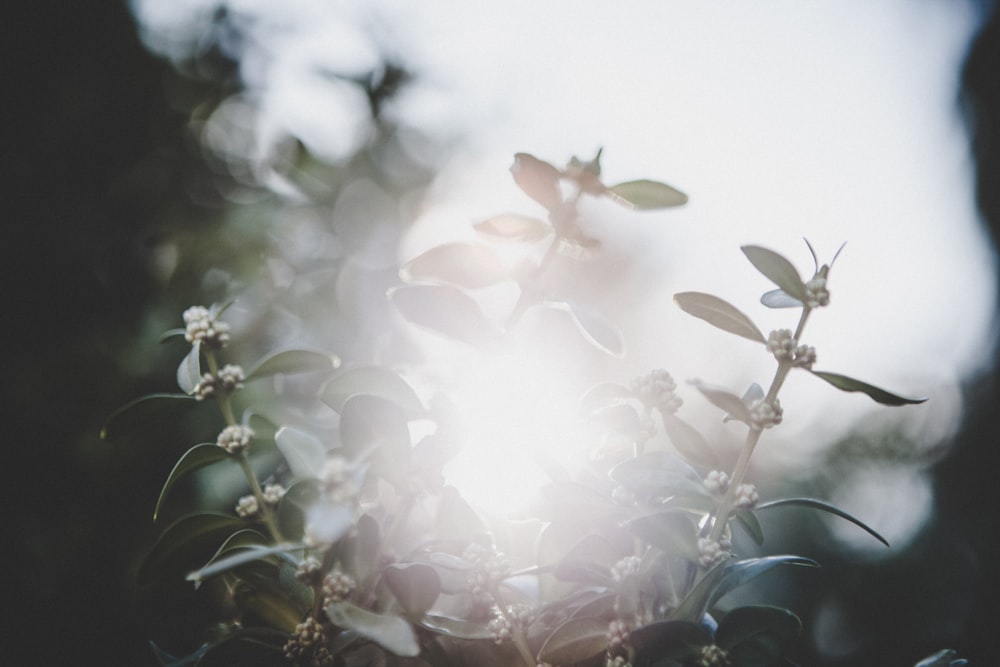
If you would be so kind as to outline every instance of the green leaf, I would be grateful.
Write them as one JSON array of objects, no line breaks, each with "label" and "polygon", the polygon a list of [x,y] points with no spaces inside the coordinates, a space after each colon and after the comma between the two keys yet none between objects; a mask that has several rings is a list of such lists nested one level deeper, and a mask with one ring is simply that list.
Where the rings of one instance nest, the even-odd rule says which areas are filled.
[{"label": "green leaf", "polygon": [[421,652],[416,635],[408,622],[399,616],[374,613],[345,601],[328,604],[324,609],[333,624],[345,629],[353,630],[363,637],[372,641],[398,656],[405,657],[415,657]]},{"label": "green leaf", "polygon": [[512,279],[510,270],[490,249],[481,245],[466,243],[449,243],[436,246],[403,264],[400,270],[400,278],[407,282],[420,282],[443,283],[473,290],[484,288]]},{"label": "green leaf", "polygon": [[101,439],[110,440],[121,437],[138,430],[152,428],[159,422],[175,415],[178,407],[190,407],[198,402],[194,397],[183,394],[173,394],[161,393],[148,395],[134,400],[115,411],[108,419],[102,428],[100,433]]},{"label": "green leaf", "polygon": [[285,460],[294,476],[299,479],[316,477],[325,463],[327,454],[326,449],[320,440],[311,434],[293,427],[283,426],[277,432],[274,437],[275,444]]},{"label": "green leaf", "polygon": [[643,496],[655,495],[664,497],[678,495],[702,495],[706,493],[701,478],[695,470],[681,458],[667,452],[648,452],[626,460],[614,467],[609,473],[611,479],[627,487],[634,492]]},{"label": "green leaf", "polygon": [[875,401],[882,404],[892,406],[898,406],[910,404],[921,404],[929,399],[921,398],[916,399],[902,397],[882,389],[853,378],[836,373],[811,370],[811,373],[839,389],[846,392],[860,392],[866,394]]},{"label": "green leaf", "polygon": [[776,555],[721,564],[709,570],[671,614],[672,620],[700,621],[708,609],[714,605],[716,601],[732,590],[780,565],[794,565],[812,567],[820,567],[815,561],[803,557],[787,555]]},{"label": "green leaf", "polygon": [[291,349],[273,353],[261,360],[246,376],[247,380],[278,374],[293,374],[311,372],[327,372],[338,368],[341,362],[337,356],[318,351],[302,349]]},{"label": "green leaf", "polygon": [[560,301],[549,301],[542,304],[547,307],[567,312],[587,341],[606,353],[619,358],[624,355],[624,343],[622,335],[616,326],[601,315],[575,303]]},{"label": "green leaf", "polygon": [[792,308],[801,308],[804,304],[800,301],[789,295],[781,289],[776,289],[766,292],[761,296],[760,301],[765,306],[773,309]]},{"label": "green leaf", "polygon": [[562,196],[560,188],[561,172],[549,163],[538,159],[528,153],[517,153],[511,169],[515,182],[526,194],[550,211],[560,206],[562,202]]},{"label": "green leaf", "polygon": [[205,443],[194,446],[181,456],[168,476],[162,488],[153,513],[153,520],[156,521],[162,504],[176,481],[189,472],[229,458],[230,454],[224,449],[213,443]]},{"label": "green leaf", "polygon": [[749,408],[741,398],[725,390],[706,385],[696,380],[691,382],[696,388],[701,393],[714,405],[727,413],[727,420],[737,420],[750,425],[750,413]]},{"label": "green leaf", "polygon": [[491,639],[493,635],[485,624],[437,614],[426,614],[418,623],[423,627],[436,633],[459,639],[474,640],[482,640]]},{"label": "green leaf", "polygon": [[178,385],[185,394],[193,394],[197,385],[201,382],[200,351],[201,341],[195,341],[192,345],[191,350],[180,363],[177,370],[176,377]]},{"label": "green leaf", "polygon": [[701,433],[685,421],[673,415],[661,413],[662,421],[666,435],[676,450],[688,461],[712,469],[716,469],[720,467],[718,456]]},{"label": "green leaf", "polygon": [[742,667],[767,667],[771,665],[787,651],[801,632],[801,622],[797,616],[786,609],[768,606],[747,606],[734,609],[727,613],[720,623],[716,634],[715,643],[728,652],[733,663]]},{"label": "green leaf", "polygon": [[332,378],[320,390],[320,399],[340,414],[348,399],[355,395],[364,394],[376,396],[392,401],[400,407],[409,420],[424,417],[425,409],[413,388],[395,372],[387,368],[376,366],[364,366],[348,369]]},{"label": "green leaf", "polygon": [[689,314],[705,321],[720,329],[743,337],[756,342],[766,344],[766,339],[760,330],[750,318],[739,310],[724,300],[711,294],[696,292],[682,292],[674,295],[674,300],[680,308]]},{"label": "green leaf", "polygon": [[538,219],[516,214],[502,214],[474,224],[474,229],[479,233],[490,238],[509,241],[530,242],[537,241],[549,235],[553,230],[550,224]]},{"label": "green leaf", "polygon": [[806,288],[798,272],[792,264],[780,254],[760,246],[748,245],[740,247],[742,251],[756,268],[789,296],[803,303],[807,301]]},{"label": "green leaf", "polygon": [[424,615],[436,601],[441,592],[441,581],[435,569],[428,565],[417,563],[404,564],[387,566],[383,572],[383,577],[390,590],[410,618],[418,619]]},{"label": "green leaf", "polygon": [[159,342],[162,343],[166,342],[177,337],[184,337],[186,333],[186,329],[182,328],[176,328],[168,330],[161,334],[159,338]]},{"label": "green leaf", "polygon": [[752,511],[744,509],[740,509],[733,512],[733,517],[744,529],[759,547],[764,544],[764,537],[763,530],[755,515]]},{"label": "green leaf", "polygon": [[215,513],[200,513],[183,517],[172,524],[162,533],[142,560],[137,571],[137,582],[141,585],[147,584],[154,578],[168,571],[188,569],[198,562],[204,562],[217,543],[236,530],[245,526],[245,521],[232,516]]},{"label": "green leaf", "polygon": [[448,337],[476,347],[496,344],[501,338],[499,329],[488,320],[476,302],[461,290],[447,285],[408,285],[391,288],[387,296],[403,317],[412,323]]},{"label": "green leaf", "polygon": [[321,496],[320,485],[317,479],[304,479],[291,484],[279,502],[277,513],[277,518],[281,534],[287,537],[301,537],[304,532],[306,510],[315,504]]},{"label": "green leaf", "polygon": [[277,555],[287,559],[290,563],[297,564],[299,560],[289,555],[288,551],[305,549],[301,544],[285,543],[271,546],[246,545],[240,548],[237,552],[221,558],[215,559],[205,566],[188,574],[185,579],[194,582],[197,587],[206,579],[230,570],[241,565],[273,555]]},{"label": "green leaf", "polygon": [[590,617],[579,617],[570,619],[559,626],[547,637],[539,653],[539,661],[554,664],[572,665],[588,659],[605,651],[607,646],[608,621],[606,619]]},{"label": "green leaf", "polygon": [[342,445],[348,456],[358,456],[373,450],[376,455],[391,456],[401,464],[407,464],[410,456],[410,434],[405,413],[395,402],[376,396],[361,394],[350,397],[342,408],[339,427]]},{"label": "green leaf", "polygon": [[855,517],[831,504],[816,499],[801,497],[779,499],[760,504],[756,508],[758,511],[771,508],[783,506],[795,506],[806,507],[826,512],[837,516],[854,524],[867,532],[887,547],[890,546],[887,540],[877,532]]},{"label": "green leaf", "polygon": [[689,660],[697,657],[702,646],[714,643],[709,630],[700,623],[672,620],[649,623],[630,632],[629,639],[638,655],[650,660],[674,659],[680,661]]},{"label": "green leaf", "polygon": [[609,188],[607,192],[611,198],[617,202],[638,210],[652,210],[679,206],[687,203],[688,199],[687,195],[664,183],[643,179],[620,183]]}]

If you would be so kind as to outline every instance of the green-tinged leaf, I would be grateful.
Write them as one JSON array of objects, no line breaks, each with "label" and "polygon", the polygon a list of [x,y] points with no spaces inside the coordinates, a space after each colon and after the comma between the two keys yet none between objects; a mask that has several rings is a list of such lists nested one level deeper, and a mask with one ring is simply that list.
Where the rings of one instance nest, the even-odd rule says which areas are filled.
[{"label": "green-tinged leaf", "polygon": [[277,545],[268,546],[248,545],[242,547],[235,553],[216,559],[207,565],[197,570],[191,572],[185,577],[189,581],[195,582],[196,586],[207,579],[249,562],[262,559],[274,555],[284,558],[295,565],[300,560],[290,555],[289,551],[300,551],[304,549],[304,545],[292,543],[286,543]]},{"label": "green-tinged leaf", "polygon": [[435,569],[428,565],[416,563],[387,566],[383,572],[383,577],[390,590],[410,618],[419,619],[435,602],[441,592],[441,581]]},{"label": "green-tinged leaf", "polygon": [[407,285],[391,288],[387,294],[389,299],[404,318],[412,323],[448,337],[471,345],[475,347],[492,345],[498,342],[501,336],[499,329],[488,320],[476,302],[461,290],[448,285]]},{"label": "green-tinged leaf", "polygon": [[416,419],[424,416],[425,410],[416,393],[408,383],[392,370],[377,366],[366,366],[348,369],[329,380],[320,390],[320,399],[339,413],[348,399],[355,395],[362,394],[377,396],[395,403],[401,408],[408,419]]},{"label": "green-tinged leaf", "polygon": [[944,649],[918,662],[914,667],[961,667],[968,664],[968,661],[963,659],[957,659],[957,651],[950,649]]},{"label": "green-tinged leaf", "polygon": [[283,426],[277,432],[274,438],[275,444],[288,465],[295,478],[302,479],[316,477],[319,473],[326,460],[326,449],[320,440],[311,434],[293,427]]},{"label": "green-tinged leaf", "polygon": [[486,624],[451,617],[437,614],[426,614],[418,623],[423,627],[436,633],[459,639],[474,640],[480,640],[491,639],[493,635]]},{"label": "green-tinged leaf", "polygon": [[493,251],[482,245],[455,242],[439,245],[434,247],[403,264],[399,272],[401,279],[407,282],[420,282],[443,283],[474,290],[491,286],[511,279],[511,273],[509,269]]},{"label": "green-tinged leaf", "polygon": [[539,661],[554,664],[572,665],[588,659],[605,651],[607,646],[608,620],[594,617],[575,617],[557,627],[546,639],[539,653]]},{"label": "green-tinged leaf", "polygon": [[560,581],[572,581],[601,586],[611,586],[613,582],[611,575],[611,568],[623,555],[605,538],[596,534],[591,534],[586,536],[571,548],[555,567],[554,574]]},{"label": "green-tinged leaf", "polygon": [[302,610],[273,579],[255,576],[241,581],[237,584],[232,600],[241,611],[245,622],[261,623],[289,634],[293,633],[303,614]]},{"label": "green-tinged leaf", "polygon": [[601,315],[590,310],[578,304],[560,301],[549,301],[542,305],[569,313],[573,321],[586,340],[601,350],[616,357],[623,357],[625,349],[622,334],[616,326]]},{"label": "green-tinged leaf", "polygon": [[607,189],[612,199],[629,207],[641,210],[652,210],[679,206],[687,203],[688,199],[687,195],[664,183],[645,179],[620,183]]},{"label": "green-tinged leaf", "polygon": [[190,472],[220,461],[230,458],[230,454],[224,449],[213,443],[203,443],[193,447],[181,456],[168,476],[162,488],[154,510],[153,516],[154,522],[157,518],[161,507],[170,490],[181,477]]},{"label": "green-tinged leaf", "polygon": [[180,363],[177,370],[176,377],[178,385],[182,392],[189,395],[194,393],[196,387],[201,381],[200,351],[201,341],[195,341],[192,345],[191,350]]},{"label": "green-tinged leaf", "polygon": [[682,292],[674,295],[674,300],[680,308],[689,314],[705,321],[720,329],[743,337],[753,341],[766,344],[766,338],[752,320],[742,312],[724,300],[711,294],[696,292]]},{"label": "green-tinged leaf", "polygon": [[178,337],[184,337],[186,333],[186,329],[182,328],[174,328],[166,331],[160,335],[159,340],[160,344]]},{"label": "green-tinged leaf", "polygon": [[763,530],[758,520],[752,511],[744,509],[733,511],[733,517],[743,528],[759,547],[764,544],[764,537]]},{"label": "green-tinged leaf", "polygon": [[618,404],[624,400],[635,397],[635,392],[623,385],[609,382],[605,382],[596,385],[591,388],[581,397],[580,402],[582,409],[588,412],[594,412],[598,410],[609,406]]},{"label": "green-tinged leaf", "polygon": [[716,634],[715,643],[728,652],[733,663],[742,667],[767,667],[774,664],[785,653],[800,634],[802,625],[798,617],[786,609],[768,606],[747,606],[734,609],[727,613],[720,623]]},{"label": "green-tinged leaf", "polygon": [[450,553],[434,551],[414,556],[434,569],[438,576],[442,594],[455,594],[464,592],[468,590],[468,575],[472,567],[471,563],[460,557]]},{"label": "green-tinged leaf", "polygon": [[352,542],[352,547],[346,559],[349,565],[349,571],[353,572],[357,578],[364,579],[374,572],[379,565],[378,559],[382,542],[381,528],[377,520],[369,514],[363,514],[358,520],[351,536]]},{"label": "green-tinged leaf", "polygon": [[787,555],[777,555],[720,564],[708,571],[671,614],[672,620],[683,620],[693,622],[700,621],[710,607],[714,606],[718,600],[732,590],[742,585],[780,565],[795,565],[811,567],[820,567],[815,561],[803,557]]},{"label": "green-tinged leaf", "polygon": [[511,168],[512,174],[517,185],[530,197],[550,211],[556,209],[562,202],[562,196],[560,186],[561,172],[549,163],[538,159],[528,153],[517,153]]},{"label": "green-tinged leaf", "polygon": [[420,651],[416,635],[408,622],[399,616],[384,614],[377,614],[345,601],[328,604],[325,610],[331,622],[338,627],[352,630],[397,655],[403,657],[416,657]]},{"label": "green-tinged leaf", "polygon": [[315,479],[304,479],[291,484],[280,500],[277,511],[277,519],[281,533],[287,538],[299,538],[304,534],[305,518],[305,511],[317,502],[321,496],[320,483]]},{"label": "green-tinged leaf", "polygon": [[800,301],[789,295],[781,289],[776,289],[767,292],[762,295],[760,299],[761,303],[767,307],[775,309],[790,308],[796,307],[801,308],[804,304]]},{"label": "green-tinged leaf", "polygon": [[886,546],[890,546],[887,540],[873,529],[855,517],[831,504],[812,498],[796,497],[794,498],[783,498],[760,504],[756,507],[758,511],[781,506],[794,506],[805,507],[822,511],[835,515],[852,523],[864,530]]},{"label": "green-tinged leaf", "polygon": [[839,389],[846,392],[862,392],[878,403],[891,406],[898,406],[910,404],[919,404],[925,402],[928,398],[917,398],[917,399],[902,397],[882,389],[856,379],[836,373],[812,370],[811,373]]},{"label": "green-tinged leaf", "polygon": [[531,242],[538,241],[553,232],[552,227],[548,223],[536,218],[515,214],[502,214],[474,224],[474,229],[479,233],[492,239],[498,239],[510,241]]},{"label": "green-tinged leaf", "polygon": [[720,465],[718,457],[702,434],[685,421],[673,415],[661,413],[665,433],[673,446],[687,461],[713,469],[718,469]]},{"label": "green-tinged leaf", "polygon": [[695,470],[681,458],[667,452],[648,452],[626,460],[614,467],[609,474],[613,480],[642,496],[704,495],[706,493],[701,478]]},{"label": "green-tinged leaf", "polygon": [[245,520],[228,515],[213,513],[201,513],[183,517],[172,524],[162,533],[142,560],[139,566],[136,577],[139,584],[143,586],[156,577],[168,571],[181,571],[189,569],[200,562],[204,562],[222,540],[235,531],[245,526]]},{"label": "green-tinged leaf", "polygon": [[726,412],[726,419],[740,421],[750,425],[750,412],[749,408],[741,398],[725,390],[706,385],[696,380],[691,382],[712,404]]},{"label": "green-tinged leaf", "polygon": [[294,374],[310,372],[329,372],[339,367],[341,362],[338,356],[319,351],[302,349],[291,349],[273,353],[261,360],[254,369],[249,372],[246,377],[247,380],[278,374]]},{"label": "green-tinged leaf", "polygon": [[116,410],[108,419],[102,428],[100,434],[102,439],[109,440],[120,437],[138,430],[153,428],[160,422],[176,415],[179,408],[192,406],[197,403],[196,398],[183,394],[172,394],[162,393],[144,396],[133,401]]},{"label": "green-tinged leaf", "polygon": [[807,301],[806,288],[797,270],[792,263],[781,255],[771,250],[759,246],[747,245],[740,248],[755,267],[778,287],[791,297],[803,303]]},{"label": "green-tinged leaf", "polygon": [[359,394],[348,399],[341,411],[341,418],[339,427],[342,447],[349,456],[359,456],[369,451],[374,451],[376,457],[389,457],[400,465],[406,465],[410,457],[410,435],[406,414],[395,402],[373,395]]},{"label": "green-tinged leaf", "polygon": [[689,516],[684,512],[673,510],[653,513],[638,517],[627,522],[625,526],[631,533],[649,545],[653,546],[667,553],[679,555],[693,561],[698,559],[698,555],[695,547],[696,539],[696,529]]},{"label": "green-tinged leaf", "polygon": [[671,620],[673,621],[658,621],[644,625],[630,632],[629,639],[639,657],[651,660],[673,659],[683,661],[695,658],[699,655],[701,647],[713,643],[711,634],[705,626],[699,623]]}]

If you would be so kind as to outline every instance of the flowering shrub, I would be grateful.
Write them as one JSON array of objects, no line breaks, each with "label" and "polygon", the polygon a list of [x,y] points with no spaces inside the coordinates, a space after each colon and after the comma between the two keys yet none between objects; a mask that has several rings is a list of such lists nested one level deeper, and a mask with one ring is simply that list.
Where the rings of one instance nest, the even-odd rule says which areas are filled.
[{"label": "flowering shrub", "polygon": [[[224,320],[226,305],[191,307],[183,313],[184,327],[166,333],[191,345],[176,371],[180,392],[143,396],[112,415],[103,433],[111,439],[163,410],[215,403],[220,422],[213,441],[194,445],[181,456],[165,481],[153,518],[174,500],[175,486],[196,474],[213,481],[238,468],[244,479],[227,512],[198,508],[164,527],[136,573],[141,584],[185,570],[188,583],[218,591],[220,630],[188,656],[177,658],[153,645],[162,665],[294,664],[299,665],[600,665],[717,666],[786,665],[802,624],[793,610],[767,605],[725,606],[727,593],[769,572],[819,566],[808,558],[786,554],[757,556],[738,553],[734,532],[763,549],[767,543],[758,515],[780,506],[831,513],[886,541],[859,519],[817,498],[763,498],[747,475],[752,454],[765,432],[785,421],[779,395],[789,373],[800,372],[892,407],[920,402],[841,374],[815,369],[817,352],[802,341],[811,314],[830,303],[829,282],[832,264],[816,264],[807,279],[782,255],[752,244],[741,249],[751,265],[776,285],[762,297],[763,306],[796,309],[797,324],[764,335],[750,317],[720,297],[694,291],[675,294],[676,306],[707,324],[762,345],[775,359],[774,375],[767,387],[755,384],[741,394],[695,381],[696,392],[746,432],[734,469],[722,470],[713,445],[698,428],[679,417],[683,403],[671,373],[658,368],[625,384],[601,382],[580,398],[581,411],[590,416],[597,439],[613,443],[574,475],[560,470],[514,518],[539,527],[533,552],[506,555],[507,541],[444,481],[443,469],[462,438],[450,404],[423,396],[396,369],[370,364],[346,364],[328,351],[290,349],[271,354],[245,371],[226,357],[233,332]],[[474,225],[484,243],[446,243],[421,254],[401,267],[404,282],[387,295],[405,320],[485,351],[501,343],[531,308],[564,312],[593,346],[617,356],[624,350],[620,332],[594,309],[550,291],[544,277],[557,256],[582,262],[601,248],[579,225],[581,197],[604,197],[639,210],[682,205],[687,196],[665,184],[644,179],[605,187],[598,160],[572,160],[564,170],[527,154],[518,154],[512,172],[521,189],[548,212],[546,220],[508,213]],[[319,410],[305,409],[276,425],[267,418],[267,394],[256,394],[254,403],[242,401],[245,385],[270,376],[320,375]],[[501,326],[485,316],[474,291],[505,282],[517,286],[517,299]],[[495,241],[525,249],[525,259],[512,268],[493,251]],[[921,667],[964,664],[950,650],[921,661]],[[423,438],[411,426],[417,421],[433,425]],[[526,250],[545,244],[536,262]]]}]

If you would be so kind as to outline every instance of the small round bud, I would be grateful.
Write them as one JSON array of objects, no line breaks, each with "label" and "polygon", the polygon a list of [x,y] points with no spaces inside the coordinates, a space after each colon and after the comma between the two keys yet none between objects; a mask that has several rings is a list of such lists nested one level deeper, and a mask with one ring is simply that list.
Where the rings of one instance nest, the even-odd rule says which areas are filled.
[{"label": "small round bud", "polygon": [[611,575],[614,582],[619,583],[629,576],[638,574],[641,560],[638,556],[626,556],[617,562],[611,569]]},{"label": "small round bud", "polygon": [[628,646],[629,632],[628,624],[622,618],[610,621],[607,632],[608,652],[614,652],[623,649]]},{"label": "small round bud", "polygon": [[666,370],[658,369],[634,379],[629,384],[630,388],[635,394],[636,398],[648,407],[657,409],[664,414],[674,414],[682,404],[682,400],[675,393],[677,386],[672,377]]},{"label": "small round bud", "polygon": [[241,366],[237,365],[228,364],[219,370],[217,378],[217,383],[225,393],[231,393],[244,387],[245,375]]},{"label": "small round bud", "polygon": [[755,428],[763,430],[780,424],[783,418],[783,412],[778,399],[774,399],[773,404],[763,400],[758,401],[753,404],[750,409],[751,423]]},{"label": "small round bud", "polygon": [[263,499],[268,505],[277,506],[287,490],[280,484],[266,484],[263,489]]},{"label": "small round bud", "polygon": [[702,647],[699,656],[698,667],[728,667],[732,664],[727,652],[719,646],[713,644]]},{"label": "small round bud", "polygon": [[759,496],[754,484],[739,484],[736,490],[736,494],[734,500],[734,507],[741,509],[753,509],[759,501]]},{"label": "small round bud", "polygon": [[247,518],[252,517],[258,514],[260,510],[257,500],[252,494],[240,497],[235,508],[238,515],[243,518]]},{"label": "small round bud", "polygon": [[793,359],[794,366],[810,369],[815,364],[817,357],[815,349],[812,346],[800,345],[795,348]]},{"label": "small round bud", "polygon": [[324,597],[328,602],[339,602],[347,599],[356,587],[356,583],[352,576],[335,569],[324,578],[322,589]]},{"label": "small round bud", "polygon": [[826,286],[826,277],[818,274],[805,283],[806,289],[806,305],[810,308],[814,308],[828,306],[830,299],[830,294]]},{"label": "small round bud", "polygon": [[311,556],[306,558],[298,564],[295,574],[295,578],[302,583],[311,586],[317,586],[323,579],[322,567],[320,561]]},{"label": "small round bud", "polygon": [[716,494],[720,494],[724,493],[728,490],[730,482],[728,475],[724,472],[719,470],[713,470],[708,473],[703,481],[706,489],[711,493]]},{"label": "small round bud", "polygon": [[768,337],[767,344],[767,348],[779,362],[793,359],[796,342],[792,331],[788,329],[772,330]]},{"label": "small round bud", "polygon": [[193,306],[185,310],[182,317],[185,323],[185,337],[188,342],[193,343],[200,341],[207,345],[217,348],[224,347],[229,340],[229,326],[224,322],[216,320],[210,310],[202,306]]},{"label": "small round bud", "polygon": [[697,543],[699,555],[699,564],[703,569],[708,569],[728,559],[731,555],[728,549],[728,540],[726,546],[720,541],[716,541],[705,538],[699,538]]},{"label": "small round bud", "polygon": [[254,434],[252,430],[248,427],[240,425],[229,425],[219,435],[217,439],[217,445],[223,448],[231,454],[237,454],[246,450],[250,445]]}]

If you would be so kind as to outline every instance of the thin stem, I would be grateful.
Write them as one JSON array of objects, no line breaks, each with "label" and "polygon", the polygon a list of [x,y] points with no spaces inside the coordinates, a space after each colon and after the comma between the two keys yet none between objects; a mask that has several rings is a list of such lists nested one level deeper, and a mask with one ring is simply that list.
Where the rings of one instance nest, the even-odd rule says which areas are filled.
[{"label": "thin stem", "polygon": [[252,493],[256,500],[261,512],[262,518],[273,538],[275,542],[280,543],[284,541],[282,535],[275,518],[274,513],[270,506],[266,503],[261,487],[250,465],[248,456],[245,450],[238,455],[238,462],[249,484]]}]

